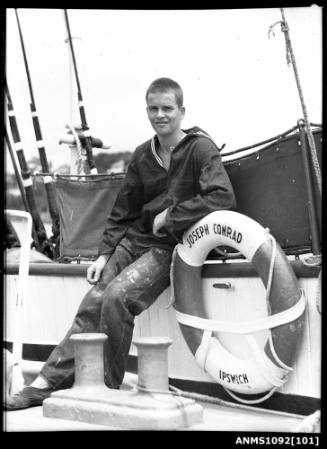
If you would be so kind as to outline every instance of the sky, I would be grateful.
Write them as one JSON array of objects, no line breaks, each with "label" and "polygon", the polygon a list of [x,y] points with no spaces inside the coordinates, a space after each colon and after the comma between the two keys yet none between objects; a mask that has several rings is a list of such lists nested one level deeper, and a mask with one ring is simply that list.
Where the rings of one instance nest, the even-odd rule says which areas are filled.
[{"label": "sky", "polygon": [[[172,10],[130,10],[68,9],[68,13],[87,120],[92,135],[110,144],[110,151],[131,151],[155,134],[146,116],[145,92],[149,84],[158,77],[167,76],[177,81],[183,87],[186,112],[182,128],[188,128],[197,125],[209,133],[219,147],[226,143],[224,151],[231,151],[270,138],[291,128],[303,114],[292,67],[287,65],[284,35],[279,25],[274,27],[274,34],[268,38],[269,27],[281,19],[280,8],[244,9]],[[80,125],[75,79],[72,70],[63,10],[59,9],[18,9],[42,133],[48,159],[53,165],[54,170],[71,160],[67,145],[59,145],[59,139],[66,134],[66,124]],[[312,123],[322,123],[322,7],[314,6],[284,8],[309,119]],[[30,98],[14,9],[8,8],[6,12],[6,72],[26,159],[38,155],[30,113]],[[11,161],[7,156],[7,170],[12,172]]]}]

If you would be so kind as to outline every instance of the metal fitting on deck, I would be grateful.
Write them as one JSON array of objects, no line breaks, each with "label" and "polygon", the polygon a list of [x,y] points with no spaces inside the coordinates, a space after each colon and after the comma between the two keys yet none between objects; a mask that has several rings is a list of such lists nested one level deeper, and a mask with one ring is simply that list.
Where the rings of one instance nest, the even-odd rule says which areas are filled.
[{"label": "metal fitting on deck", "polygon": [[169,388],[168,379],[168,347],[172,344],[172,340],[167,337],[140,337],[132,341],[137,348],[138,352],[138,383],[137,388],[142,391],[168,392]]}]

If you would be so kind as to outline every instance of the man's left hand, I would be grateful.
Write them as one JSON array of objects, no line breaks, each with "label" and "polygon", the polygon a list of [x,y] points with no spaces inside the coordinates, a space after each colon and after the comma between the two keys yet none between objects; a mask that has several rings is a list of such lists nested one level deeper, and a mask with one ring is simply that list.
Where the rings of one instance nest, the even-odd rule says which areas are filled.
[{"label": "man's left hand", "polygon": [[168,209],[165,209],[165,210],[158,214],[155,218],[153,224],[153,234],[158,237],[162,237],[166,235],[168,235],[164,232],[159,230],[166,225],[166,217]]}]

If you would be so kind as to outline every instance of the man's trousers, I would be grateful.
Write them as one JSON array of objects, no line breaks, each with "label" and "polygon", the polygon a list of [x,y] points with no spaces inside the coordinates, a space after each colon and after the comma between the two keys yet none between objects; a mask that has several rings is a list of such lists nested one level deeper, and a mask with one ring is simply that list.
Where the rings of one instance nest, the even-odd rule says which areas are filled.
[{"label": "man's trousers", "polygon": [[147,250],[134,248],[132,243],[128,239],[123,239],[105,266],[100,281],[90,289],[83,299],[71,327],[64,338],[52,352],[41,371],[40,376],[46,379],[52,389],[70,388],[74,381],[74,346],[70,339],[71,334],[100,332],[105,334],[109,337],[104,344],[104,383],[111,388],[119,388],[123,380],[126,368],[128,356],[133,334],[134,322],[134,317],[149,307],[156,299],[169,285],[169,276],[172,251],[156,248],[151,248]]}]

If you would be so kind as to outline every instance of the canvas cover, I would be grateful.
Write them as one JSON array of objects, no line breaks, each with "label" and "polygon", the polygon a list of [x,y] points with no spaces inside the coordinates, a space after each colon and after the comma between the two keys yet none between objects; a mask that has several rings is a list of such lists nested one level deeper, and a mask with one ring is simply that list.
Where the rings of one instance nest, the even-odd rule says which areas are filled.
[{"label": "canvas cover", "polygon": [[[237,211],[254,219],[263,226],[267,227],[287,254],[293,254],[311,251],[311,233],[309,221],[307,185],[302,154],[303,148],[300,144],[300,134],[296,133],[266,146],[256,153],[249,156],[240,157],[232,161],[226,161],[224,164],[233,185],[237,201]],[[316,179],[311,162],[310,167],[310,173],[313,187],[315,212],[317,219],[320,241],[321,243],[321,203],[319,197]],[[319,164],[321,168],[322,148],[322,130],[313,131]],[[307,148],[309,153],[309,146],[307,142]]]},{"label": "canvas cover", "polygon": [[83,179],[74,177],[58,177],[55,182],[58,204],[60,215],[60,258],[83,258],[92,259],[97,257],[98,246],[104,229],[106,219],[112,208],[125,174],[117,174],[108,176],[98,175]]}]

